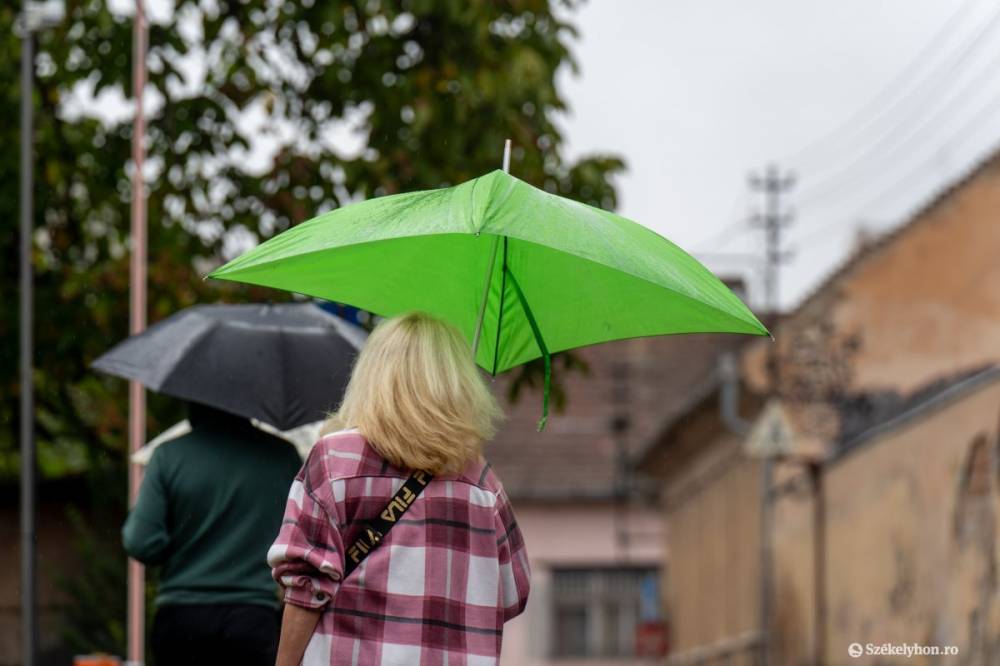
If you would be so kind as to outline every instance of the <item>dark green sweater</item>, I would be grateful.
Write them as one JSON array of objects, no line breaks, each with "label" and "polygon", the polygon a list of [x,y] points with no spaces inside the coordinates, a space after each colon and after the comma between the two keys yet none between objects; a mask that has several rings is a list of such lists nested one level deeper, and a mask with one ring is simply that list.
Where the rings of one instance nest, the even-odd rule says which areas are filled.
[{"label": "dark green sweater", "polygon": [[278,533],[291,483],[302,463],[292,444],[254,428],[248,421],[206,408],[192,409],[192,432],[160,445],[147,467],[138,498],[122,529],[125,551],[145,564],[162,566],[156,605],[249,603],[278,606],[277,590],[266,562],[266,553]]}]

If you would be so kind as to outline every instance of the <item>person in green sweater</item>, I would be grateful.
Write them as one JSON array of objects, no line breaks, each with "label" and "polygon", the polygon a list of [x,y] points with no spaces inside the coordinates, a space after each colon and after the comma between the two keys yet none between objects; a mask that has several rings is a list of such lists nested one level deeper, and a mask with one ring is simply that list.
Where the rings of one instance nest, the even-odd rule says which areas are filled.
[{"label": "person in green sweater", "polygon": [[293,444],[255,428],[248,420],[201,404],[189,404],[191,431],[158,447],[148,464],[138,497],[122,529],[123,544],[129,555],[145,564],[161,567],[151,645],[157,666],[177,664],[274,664],[280,625],[279,598],[265,555],[279,530],[290,486],[302,463]]}]

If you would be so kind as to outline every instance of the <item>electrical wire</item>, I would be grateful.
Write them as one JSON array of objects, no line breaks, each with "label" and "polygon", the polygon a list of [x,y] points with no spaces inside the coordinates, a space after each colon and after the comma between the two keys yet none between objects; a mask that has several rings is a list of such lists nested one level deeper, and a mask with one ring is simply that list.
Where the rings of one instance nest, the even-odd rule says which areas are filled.
[{"label": "electrical wire", "polygon": [[[996,94],[990,98],[982,105],[976,111],[961,128],[942,145],[938,145],[922,162],[917,163],[915,167],[905,171],[887,187],[882,189],[878,194],[865,200],[862,204],[856,207],[857,212],[872,208],[909,181],[914,175],[919,173],[935,159],[937,154],[944,148],[957,142],[972,130],[980,128],[982,121],[986,118],[1000,110],[1000,94]],[[812,230],[806,235],[797,239],[792,239],[798,244],[807,243],[843,224],[843,218],[839,216],[835,220]]]},{"label": "electrical wire", "polygon": [[[939,30],[922,48],[906,67],[865,104],[820,137],[786,157],[782,162],[803,165],[813,160],[808,159],[809,154],[822,153],[819,149],[831,143],[835,152],[840,152],[845,139],[844,133],[848,132],[847,136],[862,133],[896,105],[888,102],[903,84],[912,83],[912,77],[924,68],[924,61],[940,49],[940,43],[951,34],[977,0],[966,0],[945,22]],[[972,41],[978,41],[978,32]]]},{"label": "electrical wire", "polygon": [[748,220],[748,212],[751,207],[751,202],[745,189],[742,197],[735,197],[727,215],[722,219],[731,220],[721,230],[692,245],[692,252],[716,251],[724,247],[737,238],[743,235],[751,229]]},{"label": "electrical wire", "polygon": [[824,182],[825,186],[811,188],[804,191],[799,199],[802,206],[829,199],[847,189],[852,189],[855,182],[865,178],[865,172],[860,169],[869,153],[876,152],[885,145],[879,157],[883,161],[916,143],[924,131],[947,120],[953,106],[962,100],[963,96],[981,90],[982,80],[995,80],[997,69],[1000,64],[1000,52],[997,52],[987,61],[974,70],[975,74],[956,89],[952,89],[948,94],[937,98],[936,103],[927,107],[932,112],[919,124],[908,129],[906,124],[898,124],[882,135],[866,149],[857,154],[832,177]]},{"label": "electrical wire", "polygon": [[738,219],[725,226],[721,231],[697,243],[693,247],[693,252],[710,251],[716,251],[727,245],[733,240],[750,230],[750,226],[745,219]]},{"label": "electrical wire", "polygon": [[[946,64],[944,69],[934,72],[922,81],[920,85],[912,91],[916,93],[926,89],[937,98],[943,86],[937,83],[944,77],[948,77],[947,81],[955,80],[953,74],[976,50],[983,42],[1000,24],[1000,4],[987,21],[981,25],[975,36],[956,52],[950,62]],[[861,153],[850,161],[851,165],[860,164],[863,160],[865,155],[871,153],[877,145],[883,143],[886,135],[890,136],[909,122],[911,118],[919,118],[926,105],[922,99],[911,100],[911,108],[918,110],[908,117],[898,119],[873,142],[868,143]],[[840,176],[819,180],[819,184],[806,189],[801,196],[807,200],[813,198],[816,192],[831,188]],[[837,173],[842,174],[850,169],[841,168]]]}]

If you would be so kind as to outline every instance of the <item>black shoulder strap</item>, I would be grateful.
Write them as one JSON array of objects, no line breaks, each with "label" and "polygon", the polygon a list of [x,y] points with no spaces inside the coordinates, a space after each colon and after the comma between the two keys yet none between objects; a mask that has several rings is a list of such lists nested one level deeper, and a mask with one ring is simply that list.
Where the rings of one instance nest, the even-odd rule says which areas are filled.
[{"label": "black shoulder strap", "polygon": [[405,481],[378,515],[363,526],[359,535],[346,551],[343,579],[347,578],[367,556],[373,550],[379,545],[385,536],[412,504],[433,478],[431,474],[421,471],[414,471]]}]

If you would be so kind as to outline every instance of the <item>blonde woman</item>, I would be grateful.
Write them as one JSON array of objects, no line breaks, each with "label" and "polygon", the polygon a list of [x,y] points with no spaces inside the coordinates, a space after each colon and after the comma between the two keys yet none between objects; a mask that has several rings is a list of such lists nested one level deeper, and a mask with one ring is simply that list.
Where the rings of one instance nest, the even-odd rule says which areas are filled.
[{"label": "blonde woman", "polygon": [[[291,487],[282,528],[267,557],[276,580],[283,586],[285,604],[277,666],[358,664],[382,666],[436,664],[482,666],[499,663],[503,624],[524,610],[529,591],[529,567],[522,537],[501,483],[482,456],[482,445],[491,438],[501,412],[476,368],[468,345],[455,327],[418,312],[388,320],[377,327],[360,354],[341,405]],[[394,523],[364,556],[353,545],[385,508]],[[386,506],[397,492],[408,507],[403,517]],[[423,488],[419,495],[400,488],[415,481]],[[355,569],[344,576],[358,556],[363,557]]]}]

